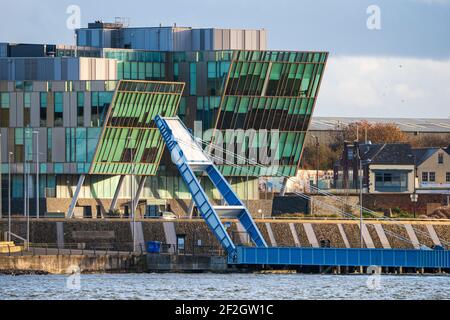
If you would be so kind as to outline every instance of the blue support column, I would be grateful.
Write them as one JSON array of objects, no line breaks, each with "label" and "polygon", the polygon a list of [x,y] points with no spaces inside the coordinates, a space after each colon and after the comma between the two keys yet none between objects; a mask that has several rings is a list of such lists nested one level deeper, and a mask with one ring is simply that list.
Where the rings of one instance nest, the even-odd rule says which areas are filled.
[{"label": "blue support column", "polygon": [[243,203],[232,189],[232,188],[217,168],[213,164],[207,168],[207,173],[213,183],[229,206],[239,206],[243,208],[241,212],[237,217],[249,235],[251,239],[257,247],[268,247],[266,242],[248,210]]}]

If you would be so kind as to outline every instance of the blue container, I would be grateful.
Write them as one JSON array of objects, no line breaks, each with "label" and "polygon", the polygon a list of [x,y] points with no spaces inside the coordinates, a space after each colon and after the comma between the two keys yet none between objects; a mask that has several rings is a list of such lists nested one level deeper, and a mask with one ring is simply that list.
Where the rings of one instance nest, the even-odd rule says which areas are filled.
[{"label": "blue container", "polygon": [[147,252],[150,253],[157,254],[161,253],[161,242],[147,242]]}]

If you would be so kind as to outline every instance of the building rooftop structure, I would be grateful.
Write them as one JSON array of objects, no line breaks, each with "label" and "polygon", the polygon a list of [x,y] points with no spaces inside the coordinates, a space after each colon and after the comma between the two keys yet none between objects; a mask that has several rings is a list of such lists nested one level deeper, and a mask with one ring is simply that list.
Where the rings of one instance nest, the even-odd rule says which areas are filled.
[{"label": "building rooftop structure", "polygon": [[88,24],[88,28],[76,29],[77,45],[98,48],[111,48],[140,50],[163,51],[191,51],[214,50],[267,50],[267,32],[263,29],[246,30],[240,29],[202,28],[180,27],[175,24],[171,26],[145,27],[130,27],[122,22],[108,23],[98,21]]}]

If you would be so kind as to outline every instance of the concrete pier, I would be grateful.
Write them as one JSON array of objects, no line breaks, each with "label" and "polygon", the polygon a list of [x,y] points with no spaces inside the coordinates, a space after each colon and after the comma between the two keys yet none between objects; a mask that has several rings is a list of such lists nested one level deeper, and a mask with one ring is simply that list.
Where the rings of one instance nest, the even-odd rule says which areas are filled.
[{"label": "concrete pier", "polygon": [[127,255],[102,255],[98,256],[84,255],[61,255],[33,256],[0,256],[0,273],[7,274],[31,274],[35,273],[42,274],[67,274],[72,272],[74,267],[78,267],[81,273],[115,273],[134,272],[138,273],[146,271],[146,264],[145,257],[141,256]]},{"label": "concrete pier", "polygon": [[214,256],[208,257],[185,255],[167,255],[149,254],[146,258],[148,272],[175,272],[173,273],[182,272],[218,272],[220,273],[229,271],[226,258]]}]

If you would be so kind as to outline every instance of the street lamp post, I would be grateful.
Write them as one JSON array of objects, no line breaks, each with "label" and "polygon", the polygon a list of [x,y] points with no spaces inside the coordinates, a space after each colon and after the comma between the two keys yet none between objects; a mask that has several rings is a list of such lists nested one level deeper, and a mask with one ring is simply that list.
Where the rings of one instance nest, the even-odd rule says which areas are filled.
[{"label": "street lamp post", "polygon": [[364,183],[364,165],[368,165],[372,162],[370,158],[364,161],[363,160],[361,153],[360,144],[358,143],[357,142],[356,147],[358,163],[358,169],[359,181],[360,187],[359,185],[360,195],[360,240],[361,248],[364,248],[363,234],[364,222],[364,215],[363,217],[364,211],[363,203]]},{"label": "street lamp post", "polygon": [[30,173],[29,174],[30,169],[29,166],[30,163],[25,160],[24,174],[25,176],[25,207],[26,227],[27,227],[26,236],[27,241],[26,243],[26,247],[27,251],[29,247],[30,233],[30,209],[29,204],[30,204],[29,183],[29,179]]},{"label": "street lamp post", "polygon": [[412,193],[410,197],[411,199],[412,204],[413,202],[414,212],[414,219],[416,219],[417,205],[419,199],[419,195],[415,192],[413,194]]},{"label": "street lamp post", "polygon": [[11,157],[13,154],[14,153],[10,152],[8,154],[8,242],[12,241],[11,240],[11,190],[12,186],[11,179]]},{"label": "street lamp post", "polygon": [[37,148],[36,157],[36,163],[37,161],[36,168],[36,218],[39,219],[40,217],[40,183],[39,179],[40,171],[40,161],[39,142],[39,131],[32,131],[34,132],[32,133],[36,135],[36,150]]},{"label": "street lamp post", "polygon": [[317,193],[319,193],[319,180],[320,162],[320,144],[319,139],[318,137],[313,135],[312,137],[316,139],[316,177],[316,183]]},{"label": "street lamp post", "polygon": [[133,149],[129,146],[131,146],[131,142],[132,136],[128,137],[128,146],[130,150],[131,162],[131,184],[130,182],[131,188],[131,210],[133,230],[133,252],[137,251],[136,250],[136,226],[135,207],[134,186],[134,176],[135,172],[134,161],[134,154]]},{"label": "street lamp post", "polygon": [[3,194],[2,189],[3,183],[2,176],[3,178],[2,168],[3,164],[2,159],[2,135],[0,130],[0,219],[4,218],[3,217],[3,206],[2,208]]},{"label": "street lamp post", "polygon": [[361,158],[359,151],[359,147],[358,146],[359,163],[360,173],[359,171],[360,181],[360,238],[361,248],[364,248],[363,237],[364,218],[363,215],[364,214],[363,207],[363,175],[361,171],[362,169],[363,171],[363,166]]}]

